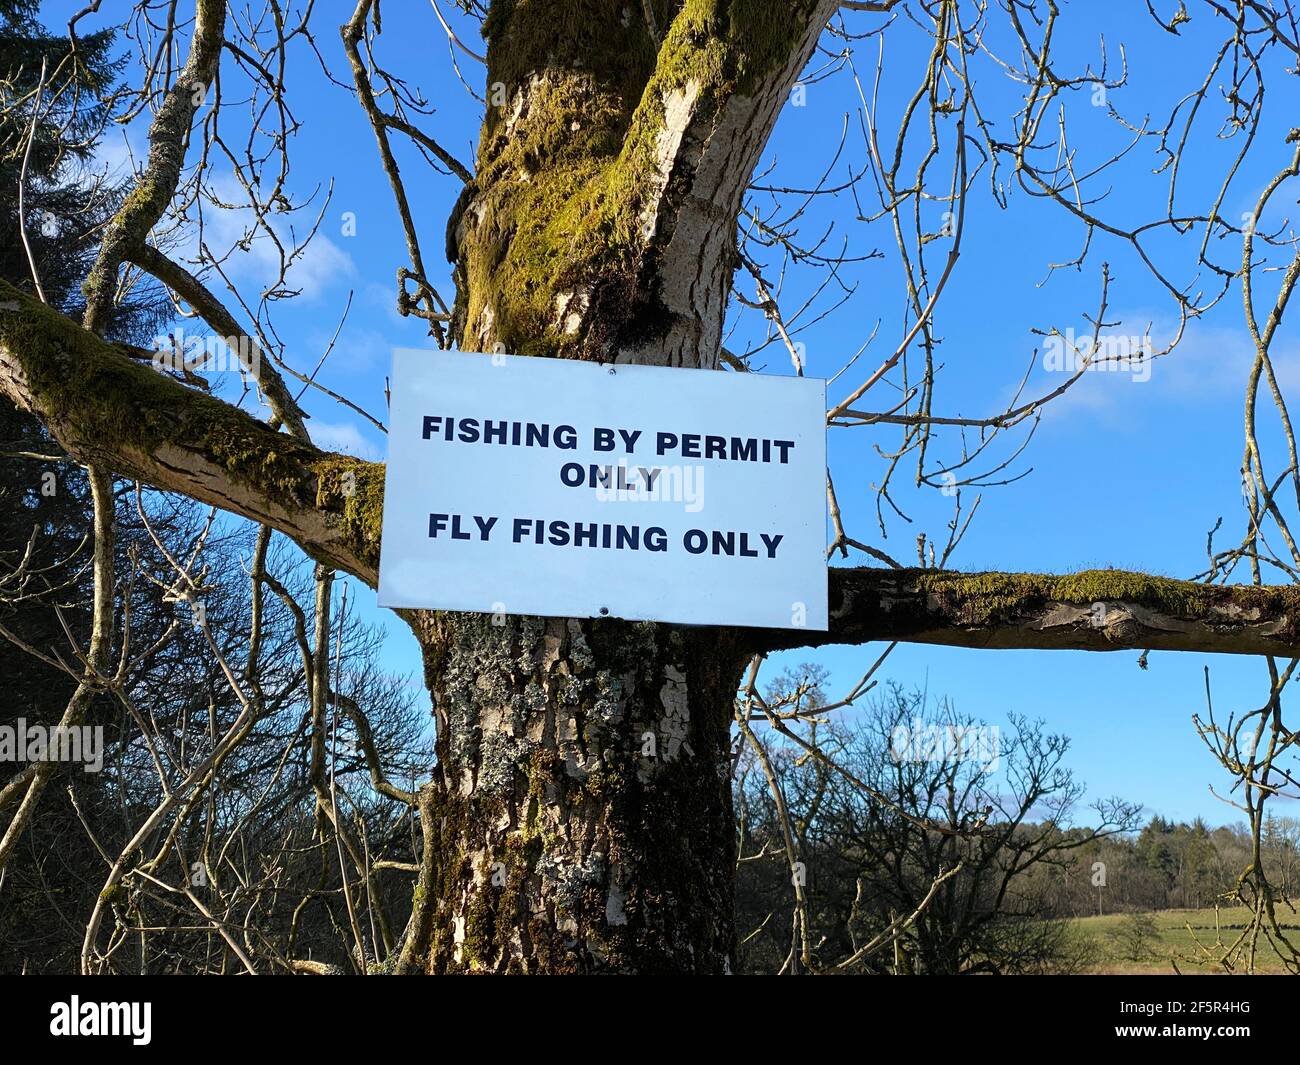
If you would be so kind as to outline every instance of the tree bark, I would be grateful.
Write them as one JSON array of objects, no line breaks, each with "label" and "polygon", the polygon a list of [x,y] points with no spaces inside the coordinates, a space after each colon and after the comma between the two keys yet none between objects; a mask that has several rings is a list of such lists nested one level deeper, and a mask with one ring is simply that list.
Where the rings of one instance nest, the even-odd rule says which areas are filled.
[{"label": "tree bark", "polygon": [[423,612],[411,619],[422,643],[438,726],[436,778],[422,796],[430,831],[417,890],[411,937],[399,967],[403,971],[521,973],[722,973],[729,970],[733,944],[732,889],[736,845],[730,793],[729,739],[735,683],[744,661],[732,634],[646,623],[493,617]]},{"label": "tree bark", "polygon": [[[734,850],[728,741],[733,699],[744,660],[734,633],[625,622],[486,618],[424,613],[413,618],[437,709],[439,781],[427,800],[437,827],[414,924],[428,951],[403,957],[404,967],[497,972],[726,972],[731,965]],[[486,25],[489,101],[476,168],[449,223],[448,250],[458,284],[453,330],[462,349],[715,369],[735,262],[735,228],[741,197],[775,120],[835,4],[824,0],[693,0],[630,6],[623,0],[532,0],[494,4]]]}]

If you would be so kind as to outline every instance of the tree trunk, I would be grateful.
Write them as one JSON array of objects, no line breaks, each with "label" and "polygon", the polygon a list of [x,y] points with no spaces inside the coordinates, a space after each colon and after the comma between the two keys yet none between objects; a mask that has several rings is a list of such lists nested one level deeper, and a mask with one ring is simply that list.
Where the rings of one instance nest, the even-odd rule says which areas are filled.
[{"label": "tree trunk", "polygon": [[724,973],[732,964],[735,840],[730,791],[729,732],[734,694],[744,659],[724,632],[651,624],[418,612],[408,617],[423,646],[427,683],[434,697],[438,731],[436,779],[422,795],[426,847],[409,941],[400,966],[406,971],[520,973]]},{"label": "tree trunk", "polygon": [[[729,739],[733,700],[746,655],[735,633],[654,624],[419,613],[410,619],[422,644],[438,725],[438,780],[426,796],[426,856],[406,966],[440,972],[728,972],[733,944],[734,827],[730,791]],[[824,0],[722,2],[694,0],[514,0],[494,4],[483,33],[488,42],[487,107],[475,171],[448,223],[448,252],[458,284],[452,331],[462,350],[715,368],[734,266],[736,217],[745,187],[768,134],[834,5]]]}]

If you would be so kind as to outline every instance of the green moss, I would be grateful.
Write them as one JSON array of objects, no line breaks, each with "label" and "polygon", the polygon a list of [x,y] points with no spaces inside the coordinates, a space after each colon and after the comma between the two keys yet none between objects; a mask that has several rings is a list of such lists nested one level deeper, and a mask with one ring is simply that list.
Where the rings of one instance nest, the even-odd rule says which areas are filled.
[{"label": "green moss", "polygon": [[[586,796],[595,801],[602,802],[610,802],[627,793],[631,783],[628,770],[623,766],[596,769],[582,783],[582,789]],[[634,738],[634,744],[639,742],[639,736]]]},{"label": "green moss", "polygon": [[555,293],[605,251],[604,221],[585,215],[581,204],[607,180],[609,168],[620,152],[630,118],[654,64],[654,49],[642,18],[623,19],[625,4],[602,0],[557,3],[552,0],[509,0],[494,5],[483,32],[489,43],[488,93],[498,105],[487,108],[481,137],[474,209],[479,215],[459,256],[465,272],[458,286],[458,309],[471,336],[487,308],[494,319],[493,333],[512,351],[537,355],[556,354],[564,338],[556,328]]},{"label": "green moss", "polygon": [[128,892],[123,884],[117,883],[110,887],[103,890],[99,893],[100,900],[111,905],[121,905],[126,903],[128,899]]},{"label": "green moss", "polygon": [[1300,617],[1300,589],[1285,586],[1262,588],[1236,585],[1211,585],[1134,572],[1107,569],[1086,571],[1065,575],[1015,574],[992,572],[966,574],[926,571],[906,571],[915,577],[918,589],[934,597],[938,606],[961,624],[977,626],[1052,602],[1086,606],[1095,603],[1124,602],[1154,610],[1177,618],[1212,619],[1215,613],[1237,609],[1264,609],[1282,616]]},{"label": "green moss", "polygon": [[315,507],[341,527],[351,554],[373,572],[378,560],[383,487],[383,466],[322,452],[263,423],[223,401],[187,387],[84,330],[60,314],[0,280],[0,343],[20,361],[26,380],[45,421],[75,450],[101,452],[121,459],[113,464],[122,472],[145,476],[166,445],[175,445],[198,454],[225,471],[231,479],[286,510]]},{"label": "green moss", "polygon": [[461,958],[466,967],[471,969],[489,963],[494,954],[493,943],[496,926],[496,889],[490,886],[476,887],[465,910],[464,938],[461,947]]},{"label": "green moss", "polygon": [[[692,83],[700,113],[706,118],[732,94],[750,91],[759,77],[789,55],[792,33],[810,0],[685,0],[657,52],[643,16],[624,0],[513,0],[495,5],[483,31],[489,42],[488,86],[503,88],[506,106],[488,108],[480,144],[478,174],[469,196],[474,217],[454,241],[458,264],[457,330],[465,347],[476,346],[481,327],[490,316],[488,333],[512,351],[533,355],[601,357],[622,336],[650,332],[663,327],[645,283],[647,240],[641,230],[644,208],[659,191],[658,144],[665,118],[665,99]],[[568,294],[602,311],[587,317],[607,323],[597,337],[567,331],[556,294]],[[660,26],[670,24],[665,9]]]},{"label": "green moss", "polygon": [[347,539],[363,562],[377,570],[381,543],[385,471],[382,465],[338,454],[332,454],[312,464],[317,479],[316,506],[326,512],[339,514],[340,525]]}]

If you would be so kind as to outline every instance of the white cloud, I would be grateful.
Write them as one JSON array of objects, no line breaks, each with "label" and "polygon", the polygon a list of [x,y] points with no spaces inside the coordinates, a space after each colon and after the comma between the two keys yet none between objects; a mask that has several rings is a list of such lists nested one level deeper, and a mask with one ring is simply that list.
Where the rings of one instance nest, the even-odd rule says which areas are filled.
[{"label": "white cloud", "polygon": [[[203,239],[210,252],[220,258],[231,252],[223,262],[223,272],[238,287],[261,290],[279,280],[282,249],[286,259],[309,232],[316,219],[311,205],[295,215],[268,215],[255,230],[256,216],[250,207],[219,208],[209,203],[203,214]],[[292,290],[300,291],[303,301],[314,301],[353,278],[358,271],[350,255],[326,235],[323,224],[287,270],[283,285]],[[205,182],[219,202],[240,205],[247,203],[247,192],[232,178],[228,176]],[[191,227],[172,256],[192,264],[198,258],[198,230]],[[280,246],[265,232],[264,225],[272,227]],[[248,247],[238,247],[246,238]]]},{"label": "white cloud", "polygon": [[[1255,355],[1253,343],[1243,324],[1232,323],[1234,315],[1240,323],[1240,312],[1233,308],[1233,314],[1225,315],[1225,325],[1195,320],[1189,322],[1179,343],[1170,353],[1154,358],[1148,375],[1115,370],[1089,370],[1063,395],[1049,405],[1053,418],[1072,413],[1130,421],[1144,409],[1159,404],[1201,404],[1221,401],[1225,396],[1242,397]],[[1154,352],[1165,349],[1176,334],[1177,321],[1134,312],[1108,319],[1107,334],[1140,337],[1149,335]],[[1284,393],[1300,387],[1300,345],[1279,335],[1270,355]],[[1042,354],[1036,376],[1037,393],[1049,391],[1064,381],[1062,375],[1042,373]]]},{"label": "white cloud", "polygon": [[[300,290],[303,300],[315,300],[355,278],[359,272],[350,254],[324,232],[334,212],[329,210],[321,227],[289,268],[284,282],[289,289]],[[113,128],[98,144],[83,169],[87,176],[106,175],[111,182],[130,181],[147,160],[148,146],[143,128],[135,126]],[[260,290],[279,278],[280,250],[266,233],[260,230],[245,249],[236,248],[222,267],[231,280]],[[209,202],[204,212],[204,240],[210,250],[219,257],[247,235],[256,220],[252,208],[222,209]],[[296,239],[301,242],[315,222],[318,206],[313,204],[292,215],[272,215],[264,220],[272,227],[286,255],[292,253]],[[246,204],[247,192],[230,174],[204,181],[221,203]],[[169,254],[192,265],[198,254],[197,229],[191,228]]]},{"label": "white cloud", "polygon": [[[293,262],[286,274],[285,283],[289,288],[300,292],[303,300],[314,300],[357,274],[357,269],[350,255],[321,231],[317,231],[300,255]],[[275,281],[279,276],[281,250],[265,232],[259,232],[248,243],[247,250],[237,248],[226,264],[226,273],[235,281],[265,287]],[[250,209],[210,210],[206,213],[204,238],[208,247],[217,255],[244,239],[254,219]],[[286,255],[292,253],[294,236],[287,224],[268,219]],[[229,202],[240,202],[240,198],[231,191]]]},{"label": "white cloud", "polygon": [[83,165],[87,175],[104,175],[112,182],[121,182],[133,178],[137,168],[143,165],[147,157],[147,144],[141,134],[137,133],[133,127],[112,127],[96,145],[90,159]]},{"label": "white cloud", "polygon": [[308,421],[308,427],[313,441],[318,447],[351,455],[371,461],[382,461],[383,451],[363,435],[355,424],[346,422],[329,422],[313,418]]}]

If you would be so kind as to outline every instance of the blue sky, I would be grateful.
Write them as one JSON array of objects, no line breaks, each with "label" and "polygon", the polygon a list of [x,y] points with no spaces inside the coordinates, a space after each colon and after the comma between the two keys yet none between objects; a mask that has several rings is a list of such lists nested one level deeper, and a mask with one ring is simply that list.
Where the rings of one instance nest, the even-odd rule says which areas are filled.
[{"label": "blue sky", "polygon": [[[1037,435],[1011,472],[1031,471],[1011,485],[984,489],[979,512],[951,567],[1055,572],[1110,566],[1188,577],[1205,568],[1207,531],[1223,516],[1222,545],[1239,535],[1243,393],[1251,354],[1236,292],[1191,327],[1182,345],[1142,382],[1122,373],[1091,373],[1046,413]],[[1039,718],[1074,741],[1069,762],[1094,796],[1121,795],[1167,817],[1239,821],[1209,790],[1229,783],[1193,731],[1191,714],[1204,711],[1204,669],[1209,667],[1217,712],[1253,708],[1268,695],[1262,660],[1154,652],[1144,672],[1133,653],[975,651],[914,646],[897,648],[882,675],[950,697],[962,712],[1003,727],[1010,712]],[[328,82],[306,49],[292,56],[289,99],[302,125],[291,146],[295,190],[315,203],[295,217],[299,232],[309,228],[329,191],[319,235],[290,278],[302,297],[276,305],[275,324],[296,367],[310,369],[323,352],[351,295],[351,311],[320,379],[382,418],[390,349],[428,343],[418,321],[395,314],[394,272],[406,262],[401,231],[368,125],[352,93]],[[990,198],[986,172],[970,197],[961,258],[936,317],[942,363],[935,412],[962,417],[996,414],[1034,358],[1038,328],[1084,331],[1097,303],[1101,262],[1112,269],[1109,320],[1122,332],[1167,335],[1177,317],[1168,298],[1123,243],[1098,236],[1084,267],[1048,273],[1048,265],[1075,257],[1084,232],[1058,208],[1012,191],[1005,211]],[[1218,31],[1201,12],[1176,40],[1151,25],[1141,5],[1124,0],[1065,4],[1057,51],[1062,70],[1099,69],[1102,31],[1114,78],[1125,43],[1129,83],[1107,97],[1131,122],[1162,121],[1179,97],[1201,80]],[[855,369],[831,387],[832,402],[881,362],[906,331],[898,256],[886,224],[858,222],[853,197],[845,193],[816,201],[799,224],[803,235],[819,234],[833,222],[855,256],[878,248],[882,257],[844,267],[840,277],[858,288],[844,307],[800,334],[810,375],[830,378],[876,329],[879,333]],[[891,516],[884,537],[876,525],[873,490],[898,430],[878,427],[831,430],[830,458],[850,534],[911,563],[918,531],[943,542],[952,499],[911,485],[912,466],[899,469],[897,500],[913,521]],[[437,108],[422,126],[471,166],[483,107],[455,78],[446,43],[428,4],[388,4],[377,53],[384,65],[420,87]],[[768,184],[794,187],[817,180],[834,155],[846,120],[855,132],[861,103],[848,69],[807,85],[801,106],[787,105],[760,170]],[[1238,174],[1223,213],[1238,218],[1289,155],[1281,137],[1300,108],[1294,77],[1279,76],[1269,92],[1255,159]],[[397,148],[428,263],[451,296],[442,253],[444,221],[459,189],[403,144]],[[1127,225],[1160,214],[1167,181],[1148,142],[1095,188],[1108,191],[1102,211]],[[877,108],[881,130],[891,138],[900,110],[916,88],[930,42],[902,19],[888,34]],[[382,459],[383,435],[327,398],[308,394],[317,444]],[[1185,210],[1206,211],[1234,142],[1215,138],[1216,118],[1202,128],[1181,185]],[[1070,142],[1083,160],[1107,157],[1125,138],[1085,91],[1068,98]],[[387,630],[386,663],[420,687],[417,647],[402,622],[374,607],[374,591],[357,586],[351,600]],[[881,651],[873,646],[788,653],[773,666],[815,660],[830,668],[835,687],[848,688]],[[977,92],[1003,129],[1020,91],[986,58],[974,57]],[[352,6],[332,3],[317,24],[319,47],[335,76],[346,81],[346,66],[334,27]],[[101,157],[115,168],[142,154],[144,127],[137,122],[105,144]],[[1181,284],[1195,277],[1193,244],[1161,240],[1153,247]],[[232,262],[232,276],[248,287],[267,280],[267,249],[256,246]],[[735,313],[727,345],[736,351],[764,331],[752,312]],[[781,295],[783,308],[797,307],[821,276],[796,272]],[[1283,334],[1277,363],[1285,383],[1300,378],[1294,335]],[[861,137],[852,134],[829,184],[864,165]],[[870,95],[878,47],[860,40],[853,61]],[[791,373],[789,358],[775,345],[754,361],[769,372]],[[460,68],[481,95],[483,68],[461,53]],[[46,22],[59,27],[77,3],[48,3]],[[897,401],[883,385],[859,405],[879,410]],[[1060,384],[1037,363],[1027,394]],[[957,455],[958,437],[939,436],[935,457]],[[1240,260],[1239,242],[1222,242],[1220,262]],[[880,24],[876,16],[852,16],[848,24],[859,31]],[[217,222],[215,236],[236,236],[241,222]],[[935,270],[943,244],[927,246]],[[1009,44],[993,30],[990,47]]]}]

